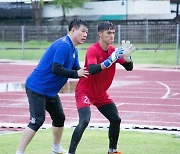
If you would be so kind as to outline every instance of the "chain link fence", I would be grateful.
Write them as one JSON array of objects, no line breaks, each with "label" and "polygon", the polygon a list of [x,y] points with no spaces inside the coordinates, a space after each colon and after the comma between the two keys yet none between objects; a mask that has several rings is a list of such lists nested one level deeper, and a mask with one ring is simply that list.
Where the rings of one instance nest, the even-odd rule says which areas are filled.
[{"label": "chain link fence", "polygon": [[[117,25],[116,28],[116,32],[115,43],[119,45],[122,39],[123,40],[130,40],[136,46],[136,50],[145,51],[143,50],[157,51],[161,51],[172,50],[176,51],[176,59],[178,60],[179,37],[179,25],[150,25],[146,24],[148,25]],[[24,44],[29,41],[36,41],[40,42],[44,41],[48,42],[52,42],[57,39],[67,34],[68,32],[68,27],[66,26],[42,26],[38,27],[34,26],[0,26],[0,43],[3,44],[2,42],[19,42],[19,46],[7,46],[1,45],[0,48],[0,52],[3,50],[18,50],[16,49],[22,50],[22,54],[24,54],[24,51],[31,49],[42,50],[44,50],[44,48],[30,46],[32,47],[25,47]],[[97,26],[90,26],[88,36],[86,42],[87,43],[92,44],[90,43],[95,43],[98,39],[97,30]]]}]

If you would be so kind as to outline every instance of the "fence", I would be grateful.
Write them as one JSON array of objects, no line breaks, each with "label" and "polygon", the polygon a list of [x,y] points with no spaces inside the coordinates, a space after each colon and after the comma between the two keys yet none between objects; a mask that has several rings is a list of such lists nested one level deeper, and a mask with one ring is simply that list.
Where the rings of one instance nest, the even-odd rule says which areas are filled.
[{"label": "fence", "polygon": [[[116,43],[120,44],[120,40],[124,40],[122,39],[129,40],[136,44],[136,49],[139,50],[155,50],[153,51],[162,50],[176,50],[177,55],[176,56],[178,60],[179,37],[179,24],[175,25],[150,25],[146,24],[148,25],[120,25],[116,26],[116,32],[115,43]],[[7,41],[15,42],[19,42],[22,44],[20,48],[21,48],[23,52],[28,48],[24,48],[24,43],[30,41],[34,40],[35,41],[46,41],[51,42],[64,35],[67,34],[67,26],[42,26],[38,27],[32,26],[0,26],[0,42],[9,42]],[[90,26],[89,28],[88,39],[87,37],[86,43],[93,43],[97,41],[98,40],[97,31],[97,26]],[[5,48],[0,47],[0,50],[4,49],[8,49],[8,47],[3,47]]]},{"label": "fence", "polygon": [[[177,31],[177,25],[121,25],[123,26],[119,25],[117,26],[116,35],[117,37],[115,42],[122,39],[130,40],[135,43],[158,43],[163,40],[163,43],[176,43]],[[17,41],[22,42],[22,38],[25,41],[37,40],[40,41],[44,40],[45,41],[53,41],[58,38],[66,34],[67,34],[67,26],[37,26],[0,26],[0,41]],[[97,34],[97,26],[93,26],[89,27],[89,33],[86,42],[93,43],[98,39]]]}]

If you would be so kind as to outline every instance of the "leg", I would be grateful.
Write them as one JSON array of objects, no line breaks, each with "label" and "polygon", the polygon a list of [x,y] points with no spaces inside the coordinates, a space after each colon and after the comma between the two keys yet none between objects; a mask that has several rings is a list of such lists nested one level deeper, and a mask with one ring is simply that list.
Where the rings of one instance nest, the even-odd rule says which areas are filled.
[{"label": "leg", "polygon": [[53,144],[60,144],[60,143],[62,136],[64,127],[58,127],[52,126],[53,140]]},{"label": "leg", "polygon": [[65,116],[62,106],[59,96],[54,97],[56,98],[48,98],[47,100],[46,109],[49,113],[51,117],[52,121],[52,125],[53,141],[53,145],[52,150],[56,152],[60,152],[62,150],[60,146],[60,144],[63,132],[64,126]]},{"label": "leg", "polygon": [[84,107],[79,109],[78,108],[79,118],[79,123],[75,129],[72,136],[70,145],[69,152],[71,154],[75,154],[75,152],[80,141],[84,131],[85,130],[89,123],[91,114],[90,107]]},{"label": "leg", "polygon": [[109,148],[112,149],[117,149],[117,144],[119,136],[120,128],[121,119],[120,118],[118,114],[118,111],[114,103],[112,104],[110,104],[104,105],[98,108],[99,111],[110,121],[109,134],[108,133],[109,137]]},{"label": "leg", "polygon": [[24,131],[20,142],[18,148],[17,154],[20,153],[24,153],[25,149],[30,142],[33,137],[34,136],[36,132],[28,127],[26,127]]},{"label": "leg", "polygon": [[27,128],[25,128],[25,129],[22,136],[21,140],[18,147],[17,154],[20,153],[24,153],[25,150],[27,146],[30,142],[37,131],[42,125],[45,119],[45,96],[40,95],[33,92],[28,89],[26,89],[26,92],[28,97],[29,103],[30,119],[30,123],[29,123]]},{"label": "leg", "polygon": [[56,127],[52,126],[53,138],[52,150],[52,154],[56,153],[60,154],[59,153],[64,154],[68,153],[67,152],[65,149],[64,150],[60,144],[63,132],[64,127]]}]

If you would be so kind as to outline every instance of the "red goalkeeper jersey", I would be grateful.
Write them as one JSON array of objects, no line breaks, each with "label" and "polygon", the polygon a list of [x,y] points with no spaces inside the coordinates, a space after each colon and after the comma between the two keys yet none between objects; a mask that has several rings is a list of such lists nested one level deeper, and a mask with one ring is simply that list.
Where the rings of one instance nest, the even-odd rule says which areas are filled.
[{"label": "red goalkeeper jersey", "polygon": [[[107,95],[106,91],[110,86],[113,80],[115,74],[116,64],[114,63],[112,66],[94,75],[89,74],[88,78],[80,78],[76,88],[76,96],[79,94],[83,93],[87,95],[87,97],[91,99],[93,102],[99,99],[99,98],[103,98],[103,96]],[[86,68],[88,68],[88,65],[91,64],[99,64],[101,63],[108,58],[115,49],[116,48],[111,45],[108,46],[108,53],[107,53],[101,48],[99,43],[97,42],[89,47],[86,54],[85,65]],[[123,57],[122,57],[115,62],[122,64],[126,62],[125,61]]]}]

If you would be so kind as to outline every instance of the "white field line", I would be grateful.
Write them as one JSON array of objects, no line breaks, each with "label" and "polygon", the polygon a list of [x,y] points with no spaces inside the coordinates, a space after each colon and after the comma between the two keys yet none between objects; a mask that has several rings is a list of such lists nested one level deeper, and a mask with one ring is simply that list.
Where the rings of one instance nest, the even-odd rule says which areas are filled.
[{"label": "white field line", "polygon": [[130,113],[143,114],[161,114],[166,115],[164,114],[173,115],[178,115],[179,117],[180,113],[180,112],[174,113],[176,112],[152,112],[138,111],[119,111],[122,113]]},{"label": "white field line", "polygon": [[[162,99],[162,96],[161,98],[157,97],[151,97],[145,96],[147,97],[143,96],[117,96],[117,94],[115,95],[111,94],[110,96],[113,98],[123,98],[130,99],[134,98],[135,99],[140,99],[138,98],[143,99],[143,98],[150,99]],[[23,102],[28,100],[26,99],[17,99],[19,100],[15,99],[11,98],[13,99],[0,99],[0,101],[4,101],[2,100],[7,101],[11,101],[15,102],[19,101]],[[166,99],[180,100],[180,98],[175,98],[167,97]],[[176,93],[171,95],[169,96],[172,96],[179,95],[180,93]],[[76,102],[74,101],[68,100],[67,102]],[[67,101],[61,100],[61,102],[65,102]],[[64,100],[64,97],[63,98]]]},{"label": "white field line", "polygon": [[[136,131],[146,133],[152,132],[155,133],[166,134],[177,135],[179,136],[180,134],[179,129],[180,131],[180,127],[173,127],[161,126],[147,125],[129,124],[121,124],[121,130],[126,131]],[[19,123],[0,123],[0,127],[5,128],[26,128],[27,124]],[[101,123],[94,123],[90,122],[87,128],[92,129],[109,129],[109,124]],[[53,126],[50,124],[43,124],[39,131],[46,129],[49,129]],[[71,128],[76,127],[78,123],[73,123],[69,124],[65,124],[64,128]],[[19,133],[15,131],[8,131],[5,133],[0,134],[0,135],[9,134]]]},{"label": "white field line", "polygon": [[[148,99],[161,99],[163,98],[155,97],[143,97],[141,96],[137,97],[139,96],[134,97],[130,96],[113,96],[111,95],[112,98],[118,98],[122,99],[120,98],[133,99],[145,99],[143,98]],[[167,98],[165,99],[174,100],[180,100],[180,98]]]},{"label": "white field line", "polygon": [[180,107],[180,104],[176,105],[177,104],[153,104],[147,103],[149,104],[135,103],[120,103],[119,105],[117,101],[116,105],[117,107],[120,106],[124,105],[128,105],[133,106],[131,105],[138,106],[163,106],[168,107],[166,106],[171,107]]},{"label": "white field line", "polygon": [[28,101],[28,99],[23,99],[25,98],[20,99],[8,98],[9,99],[4,98],[0,98],[1,101],[16,101],[14,102],[21,101]]},{"label": "white field line", "polygon": [[13,92],[0,92],[0,94],[2,94],[8,96],[26,96],[26,93],[24,92],[17,91]]},{"label": "white field line", "polygon": [[[163,120],[159,121],[145,120],[136,120],[138,119],[132,120],[127,120],[122,118],[122,121],[125,122],[140,122],[153,123],[153,122],[157,123],[161,123],[172,124],[170,123],[180,124],[180,122],[172,121],[161,121]],[[0,116],[7,117],[12,117],[10,118],[15,117],[27,117],[28,119],[29,115],[9,115],[11,116],[5,115],[1,115],[0,113]],[[105,118],[104,117],[100,118],[93,118],[92,116],[91,121],[106,121],[104,122],[108,121],[107,122],[109,121]],[[69,118],[69,120],[74,120],[78,121],[79,117],[78,119],[78,115],[77,117],[66,116],[67,122]],[[46,115],[46,118],[50,118],[49,114],[47,117]],[[26,120],[25,123],[27,123]]]},{"label": "white field line", "polygon": [[[175,122],[171,121],[173,122],[161,121],[154,121],[140,120],[135,119],[137,120],[127,120],[122,118],[122,122],[133,122],[131,123],[135,122],[134,123],[138,122],[142,123],[140,122],[147,123],[160,123],[173,124],[171,123],[176,124],[180,124],[180,122]],[[100,119],[101,118],[94,118],[96,119],[91,119],[91,120],[99,122],[97,121],[105,121],[106,122],[107,121],[108,123],[108,120],[104,118]]]},{"label": "white field line", "polygon": [[152,123],[161,123],[172,124],[172,123],[176,124],[180,124],[180,122],[176,122],[170,121],[171,122],[163,121],[154,121],[140,120],[130,120],[122,119],[123,122],[139,122]]},{"label": "white field line", "polygon": [[[121,92],[110,90],[112,91],[108,91],[108,93],[112,93],[109,95],[116,94],[154,94],[155,92],[152,91],[148,92],[149,91],[145,92],[141,91],[143,92],[136,91],[132,91],[134,92],[130,91],[126,92],[128,91],[119,91]],[[161,94],[164,92],[159,91],[158,93],[157,91],[156,94]],[[153,88],[153,90],[154,90],[154,89]]]},{"label": "white field line", "polygon": [[[118,112],[123,113],[128,113],[141,114],[139,115],[146,114],[161,114],[166,115],[164,114],[171,115],[175,115],[179,116],[180,114],[180,112],[156,112],[142,111],[131,111],[123,110]],[[9,113],[11,114],[0,114],[0,116],[23,116],[28,115],[28,116],[30,115],[25,112],[25,115],[23,114],[24,115],[14,114]],[[74,109],[68,108],[64,108],[64,110],[68,110],[69,112],[69,110],[73,111],[77,111],[77,110],[75,107]],[[92,112],[100,112],[96,109],[91,109]],[[49,116],[48,113],[47,115]]]}]

